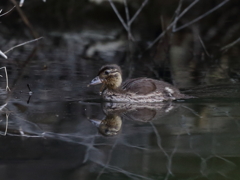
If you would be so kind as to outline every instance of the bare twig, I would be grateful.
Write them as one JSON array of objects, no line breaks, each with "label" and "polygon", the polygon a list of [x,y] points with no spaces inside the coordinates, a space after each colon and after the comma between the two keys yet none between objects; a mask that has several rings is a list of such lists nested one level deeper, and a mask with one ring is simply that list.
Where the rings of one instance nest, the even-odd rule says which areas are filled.
[{"label": "bare twig", "polygon": [[32,42],[38,41],[38,40],[43,38],[44,37],[40,37],[26,42],[25,42],[12,47],[3,53],[5,53],[5,54],[12,50],[16,48],[24,45]]},{"label": "bare twig", "polygon": [[[180,0],[179,3],[179,4],[175,12],[175,17],[174,22],[176,19],[177,17],[179,20],[178,16],[179,18],[179,13],[180,13],[183,1],[184,0]],[[173,25],[173,29],[177,28],[176,27],[177,22]]]},{"label": "bare twig", "polygon": [[128,30],[128,28],[126,24],[118,11],[116,7],[112,1],[113,0],[108,0],[112,8],[119,19],[123,26],[126,30],[127,32]]},{"label": "bare twig", "polygon": [[6,114],[6,126],[4,136],[6,136],[8,128],[8,120],[9,114]]},{"label": "bare twig", "polygon": [[161,21],[162,31],[166,30],[165,29],[165,25],[164,20],[162,15],[160,18]]},{"label": "bare twig", "polygon": [[126,16],[128,27],[129,25],[130,18],[129,11],[127,1],[128,0],[124,0],[124,3]]},{"label": "bare twig", "polygon": [[141,5],[141,6],[130,20],[128,5],[127,4],[127,0],[124,0],[124,4],[125,8],[126,18],[127,22],[125,22],[123,18],[121,16],[116,7],[112,1],[113,0],[108,0],[112,8],[120,21],[125,29],[128,33],[129,40],[130,39],[134,41],[134,38],[131,33],[131,25],[136,18],[142,10],[146,4],[147,4],[148,0],[144,0],[144,1]]},{"label": "bare twig", "polygon": [[[22,7],[24,3],[24,0],[20,0],[19,6]],[[43,2],[46,2],[46,0],[43,0]]]},{"label": "bare twig", "polygon": [[0,55],[6,59],[8,58],[0,49]]},{"label": "bare twig", "polygon": [[[13,7],[8,11],[0,15],[0,17],[5,15],[12,11],[16,6]],[[1,9],[0,14],[2,11]]]},{"label": "bare twig", "polygon": [[[226,0],[221,3],[204,14],[195,19],[188,23],[184,25],[179,27],[180,28],[175,28],[176,26],[177,21],[188,11],[200,0],[195,0],[195,1],[191,3],[188,7],[184,9],[182,13],[174,19],[174,20],[166,29],[166,30],[161,33],[147,48],[148,49],[149,49],[165,35],[167,31],[171,29],[172,28],[173,28],[172,31],[175,32],[176,32],[196,22],[208,15],[222,6],[230,0]],[[176,11],[180,8],[181,4],[180,2]]]},{"label": "bare twig", "polygon": [[[186,8],[185,9],[179,16],[175,18],[173,22],[167,27],[165,31],[163,31],[150,45],[146,48],[149,49],[164,36],[168,30],[169,30],[173,27],[174,27],[178,20],[190,9],[200,0],[196,0],[193,2]],[[178,9],[180,9],[181,3],[179,3],[178,7],[177,7],[176,11],[177,13]]]},{"label": "bare twig", "polygon": [[146,4],[147,4],[148,0],[145,0],[142,4],[141,6],[131,19],[129,22],[129,25],[131,25],[136,18],[142,10]]},{"label": "bare twig", "polygon": [[5,70],[6,82],[6,91],[9,90],[10,92],[10,89],[8,85],[8,76],[6,67],[0,67],[0,69],[4,69]]},{"label": "bare twig", "polygon": [[210,57],[210,56],[207,50],[205,45],[200,36],[199,34],[198,36],[199,40],[204,50],[208,57]]},{"label": "bare twig", "polygon": [[[195,0],[195,1],[191,3],[188,7],[184,9],[182,13],[178,16],[176,17],[174,21],[175,23],[176,24],[178,20],[192,8],[195,4],[199,2],[199,0]],[[175,32],[175,29],[173,29],[173,32]],[[181,4],[178,5],[181,6]]]},{"label": "bare twig", "polygon": [[115,13],[119,19],[125,29],[128,33],[129,38],[134,41],[134,39],[131,33],[131,31],[130,28],[131,30],[129,23],[127,25],[125,22],[118,11],[116,7],[112,1],[113,0],[108,0]]},{"label": "bare twig", "polygon": [[148,46],[146,50],[149,49],[157,42],[166,34],[166,32],[172,28],[174,24],[174,22],[170,24],[166,29],[166,30],[161,33],[152,43]]},{"label": "bare twig", "polygon": [[27,17],[22,10],[18,5],[19,4],[15,1],[17,0],[10,0],[16,7],[17,10],[21,18],[25,24],[29,29],[33,37],[36,38],[38,37],[38,34],[34,29],[29,21]]},{"label": "bare twig", "polygon": [[6,103],[1,106],[0,107],[0,111],[2,111],[7,105],[7,103]]},{"label": "bare twig", "polygon": [[230,0],[226,0],[224,1],[215,7],[205,13],[197,18],[189,22],[184,25],[181,26],[176,29],[173,30],[173,32],[176,32],[194,23],[200,20],[208,15],[221,7],[229,1]]},{"label": "bare twig", "polygon": [[24,2],[24,0],[21,0],[19,4],[19,5],[21,8]]},{"label": "bare twig", "polygon": [[238,38],[238,39],[227,45],[221,48],[221,51],[224,51],[230,48],[239,42],[240,42],[240,38]]},{"label": "bare twig", "polygon": [[132,35],[131,34],[131,26],[129,22],[130,22],[130,18],[129,11],[128,7],[127,0],[124,0],[125,11],[127,23],[128,31],[127,30],[128,34],[128,38],[131,39]]}]

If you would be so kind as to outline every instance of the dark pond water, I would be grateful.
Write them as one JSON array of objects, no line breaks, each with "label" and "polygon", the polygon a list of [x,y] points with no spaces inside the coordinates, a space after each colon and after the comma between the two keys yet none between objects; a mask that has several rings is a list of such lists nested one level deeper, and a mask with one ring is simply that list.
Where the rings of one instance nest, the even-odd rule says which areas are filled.
[{"label": "dark pond water", "polygon": [[[99,65],[90,66],[85,70],[72,70],[65,64],[66,68],[61,73],[55,69],[56,65],[49,64],[50,68],[44,69],[41,62],[32,60],[23,70],[15,68],[13,64],[8,67],[11,92],[6,94],[3,88],[1,97],[2,102],[0,128],[1,132],[0,141],[0,169],[1,179],[52,179],[166,179],[238,179],[240,167],[239,153],[240,149],[240,113],[239,109],[240,101],[236,98],[212,97],[220,90],[224,93],[223,86],[213,86],[208,89],[203,87],[195,91],[201,96],[203,90],[206,97],[177,102],[154,104],[143,104],[139,106],[133,104],[115,103],[102,103],[98,93],[99,87],[85,87],[94,76],[87,75],[89,71],[97,72]],[[239,86],[234,85],[224,88],[231,93],[239,92]],[[28,83],[33,93],[29,96]],[[2,78],[2,87],[5,82]]]},{"label": "dark pond water", "polygon": [[[0,68],[0,88],[0,179],[7,180],[107,180],[206,180],[236,180],[240,179],[240,83],[239,11],[239,1],[201,1],[180,18],[176,25],[179,27],[201,16],[216,6],[220,7],[208,16],[190,25],[181,31],[170,31],[149,50],[145,51],[177,15],[177,7],[182,2],[181,13],[189,7],[191,1],[162,1],[158,0],[128,1],[129,10],[131,18],[140,8],[143,2],[147,2],[127,33],[108,2],[80,1],[61,1],[47,0],[47,2],[26,0],[22,10],[26,18],[15,9],[0,19],[0,50],[4,52],[15,45],[33,38],[36,33],[45,37],[36,43],[26,44],[7,53],[8,59],[1,58],[0,65],[7,67],[10,92],[5,90],[6,83],[4,70]],[[124,79],[144,76],[156,79],[162,79],[173,84],[184,92],[199,98],[171,102],[148,104],[108,103],[101,100],[98,86],[86,87],[96,75],[101,65],[116,63],[122,67]],[[126,5],[114,1],[119,12],[125,19]],[[11,9],[13,1],[1,0],[0,9]],[[27,19],[31,22],[32,28],[23,23]],[[135,39],[130,38],[131,32]]]}]

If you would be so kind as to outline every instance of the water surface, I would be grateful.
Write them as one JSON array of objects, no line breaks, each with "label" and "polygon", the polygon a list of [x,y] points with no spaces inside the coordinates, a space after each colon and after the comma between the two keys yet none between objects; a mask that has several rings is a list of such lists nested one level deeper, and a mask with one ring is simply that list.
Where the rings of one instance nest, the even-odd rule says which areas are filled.
[{"label": "water surface", "polygon": [[[1,112],[2,117],[0,122],[1,132],[0,140],[1,144],[0,150],[1,162],[0,174],[3,179],[42,179],[43,174],[45,179],[150,179],[235,179],[239,178],[240,124],[239,99],[235,98],[217,97],[211,97],[210,93],[216,95],[217,91],[205,89],[206,97],[166,103],[140,105],[119,103],[103,103],[98,93],[99,87],[86,88],[86,86],[92,78],[87,75],[86,71],[75,70],[69,74],[70,68],[64,69],[62,75],[51,76],[53,69],[41,69],[39,64],[33,61],[23,72],[19,69],[9,68],[9,77],[11,92],[6,93],[3,89],[1,97],[3,106]],[[97,72],[98,66],[88,67]],[[239,91],[237,84],[234,88],[225,88]],[[29,83],[32,93],[31,97],[27,85]],[[111,127],[99,125],[103,122]],[[209,89],[219,89],[215,85]]]}]

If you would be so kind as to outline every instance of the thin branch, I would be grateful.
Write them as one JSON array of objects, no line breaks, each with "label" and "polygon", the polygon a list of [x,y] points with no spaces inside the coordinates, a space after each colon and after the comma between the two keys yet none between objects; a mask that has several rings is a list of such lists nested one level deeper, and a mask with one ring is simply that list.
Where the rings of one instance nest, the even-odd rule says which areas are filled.
[{"label": "thin branch", "polygon": [[131,25],[136,18],[142,10],[144,7],[148,2],[148,0],[145,0],[142,4],[141,6],[131,19],[129,22],[129,25]]},{"label": "thin branch", "polygon": [[[10,10],[0,15],[0,17],[5,15],[12,11],[16,6],[13,6]],[[0,14],[2,11],[1,9]]]},{"label": "thin branch", "polygon": [[165,35],[168,30],[169,30],[174,26],[175,22],[175,21],[171,23],[166,29],[166,30],[161,33],[152,43],[148,46],[146,50],[149,49],[157,42]]},{"label": "thin branch", "polygon": [[128,0],[124,0],[125,12],[126,14],[127,24],[129,27],[130,22],[129,24],[130,18],[128,6],[127,1]]},{"label": "thin branch", "polygon": [[[196,4],[199,0],[196,0],[193,2],[186,8],[185,9],[179,16],[175,18],[173,22],[167,27],[165,31],[163,31],[150,45],[146,48],[149,49],[157,42],[165,35],[167,31],[171,29],[184,14]],[[181,4],[180,2],[176,11],[180,8]]]},{"label": "thin branch", "polygon": [[[179,3],[179,4],[175,12],[175,16],[176,14],[174,21],[175,21],[177,17],[179,20],[178,16],[179,18],[179,13],[180,13],[183,1],[184,0],[180,0]],[[173,25],[173,29],[177,28],[176,27],[177,22]]]},{"label": "thin branch", "polygon": [[240,42],[240,38],[238,38],[238,39],[227,45],[221,48],[221,52],[222,51],[226,50],[230,48],[239,42]]},{"label": "thin branch", "polygon": [[199,34],[198,36],[199,40],[204,50],[208,57],[210,57],[210,56],[207,50],[205,45],[200,36]]},{"label": "thin branch", "polygon": [[38,41],[38,40],[43,38],[44,37],[40,37],[35,39],[34,39],[20,44],[12,47],[3,53],[5,53],[5,54],[12,50],[16,48],[24,45],[32,42]]},{"label": "thin branch", "polygon": [[202,15],[195,19],[189,22],[184,25],[181,26],[176,29],[173,30],[173,32],[176,32],[194,23],[200,20],[208,15],[221,7],[229,1],[230,0],[226,0],[224,1],[218,5]]},{"label": "thin branch", "polygon": [[134,39],[131,33],[130,26],[129,22],[128,25],[127,25],[121,16],[116,7],[112,1],[113,0],[108,0],[115,13],[119,19],[125,29],[128,33],[129,38],[134,41]]},{"label": "thin branch", "polygon": [[108,0],[115,13],[119,19],[123,26],[126,30],[127,32],[128,30],[128,28],[126,24],[121,16],[116,8],[116,7],[112,1],[113,0]]},{"label": "thin branch", "polygon": [[7,103],[6,103],[1,106],[0,107],[0,111],[2,111],[7,105]]},{"label": "thin branch", "polygon": [[163,16],[160,17],[162,30],[163,32],[165,29],[165,25],[164,21]]},{"label": "thin branch", "polygon": [[23,11],[18,5],[18,2],[17,4],[16,0],[10,0],[16,7],[17,10],[20,16],[24,23],[29,29],[32,34],[33,37],[36,38],[38,37],[38,34],[34,29],[29,21],[27,17]]},{"label": "thin branch", "polygon": [[7,90],[11,91],[8,85],[8,76],[6,67],[1,67],[0,69],[4,69],[5,70],[6,80],[6,92]]},{"label": "thin branch", "polygon": [[[185,8],[181,14],[175,18],[174,22],[177,23],[177,21],[191,9],[195,4],[199,2],[199,0],[196,0],[190,4],[187,8]],[[181,4],[178,5],[181,6]]]},{"label": "thin branch", "polygon": [[19,5],[21,8],[24,2],[24,0],[21,0],[19,4]]},{"label": "thin branch", "polygon": [[128,39],[131,39],[132,35],[131,34],[131,26],[129,22],[130,20],[129,10],[128,7],[127,0],[124,0],[125,11],[127,23],[128,31],[127,30],[128,34]]},{"label": "thin branch", "polygon": [[6,126],[4,136],[6,136],[8,128],[8,120],[9,114],[6,114]]},{"label": "thin branch", "polygon": [[[196,0],[193,2],[186,8],[184,10],[179,16],[175,18],[173,22],[167,27],[167,29],[160,34],[160,35],[146,48],[149,49],[165,35],[167,31],[171,29],[172,27],[175,27],[175,25],[180,18],[196,4],[199,0]],[[173,29],[172,31],[175,32],[179,31],[179,30],[184,28],[192,24],[193,23],[194,23],[208,15],[222,6],[230,0],[226,0],[224,1],[218,5],[201,16],[186,24],[176,29],[174,28]],[[176,11],[177,11],[179,7],[181,4],[180,2],[179,5]]]},{"label": "thin branch", "polygon": [[0,55],[6,59],[8,58],[0,49]]},{"label": "thin branch", "polygon": [[[24,0],[20,0],[19,7],[22,7],[24,3]],[[43,2],[46,2],[46,0],[43,0]]]}]

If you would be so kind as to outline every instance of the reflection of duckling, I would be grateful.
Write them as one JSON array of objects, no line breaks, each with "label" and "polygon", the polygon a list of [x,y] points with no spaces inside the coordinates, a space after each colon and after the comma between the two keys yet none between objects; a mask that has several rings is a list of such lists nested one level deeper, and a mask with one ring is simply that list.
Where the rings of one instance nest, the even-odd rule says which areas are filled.
[{"label": "reflection of duckling", "polygon": [[126,103],[115,103],[107,102],[102,104],[102,107],[105,114],[116,114],[120,115],[125,121],[125,119],[137,121],[147,122],[156,120],[173,112],[178,106],[176,103],[169,102],[167,103],[146,103],[142,104]]},{"label": "reflection of duckling", "polygon": [[106,136],[112,136],[117,135],[120,130],[122,125],[122,121],[120,116],[113,114],[109,114],[109,116],[108,114],[104,120],[90,119],[90,120],[94,125],[98,127],[100,133]]},{"label": "reflection of duckling", "polygon": [[102,95],[104,99],[116,102],[159,102],[178,99],[185,98],[191,98],[191,97],[180,93],[178,89],[170,84],[163,81],[156,80],[148,78],[142,78],[130,79],[122,83],[122,75],[121,68],[117,65],[114,64],[110,65],[106,65],[101,68],[98,73],[98,76],[93,79],[89,85],[94,85],[98,84],[103,83],[101,90],[102,91]]},{"label": "reflection of duckling", "polygon": [[103,110],[106,115],[105,119],[103,120],[91,119],[90,120],[94,125],[98,127],[100,133],[106,136],[113,136],[118,134],[122,126],[122,118],[125,120],[132,120],[136,121],[147,122],[157,120],[168,114],[169,114],[177,107],[176,104],[172,103],[149,103],[143,104],[123,103],[103,103],[102,106]]}]

